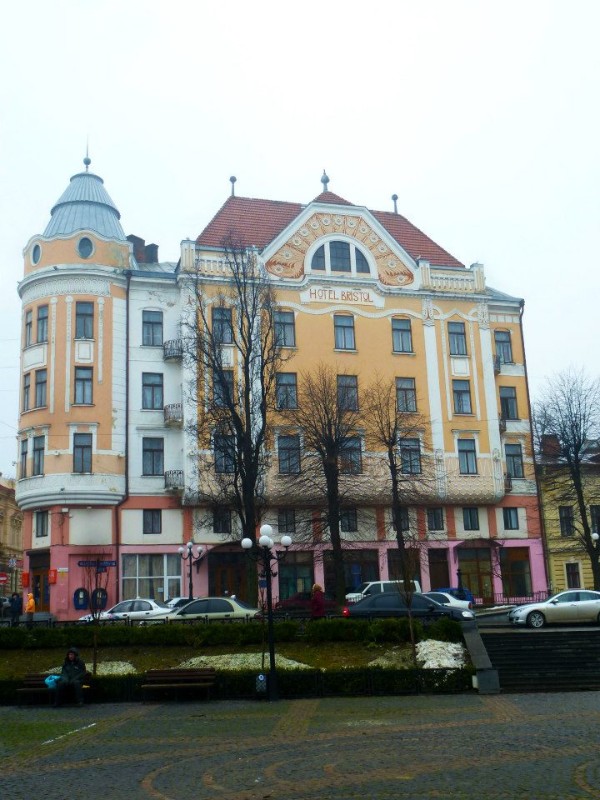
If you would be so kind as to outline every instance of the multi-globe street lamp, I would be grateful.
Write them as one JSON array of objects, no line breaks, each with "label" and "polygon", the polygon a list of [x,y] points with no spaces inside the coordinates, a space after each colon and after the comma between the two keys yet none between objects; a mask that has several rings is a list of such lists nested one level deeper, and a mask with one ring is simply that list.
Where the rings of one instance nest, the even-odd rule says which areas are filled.
[{"label": "multi-globe street lamp", "polygon": [[274,542],[272,538],[273,530],[270,525],[266,524],[260,527],[260,537],[257,544],[250,538],[243,538],[241,545],[248,553],[260,566],[259,578],[264,579],[266,584],[267,600],[267,612],[269,659],[269,673],[267,683],[267,696],[271,702],[279,699],[278,694],[273,623],[272,584],[272,579],[278,575],[273,569],[273,565],[275,565],[286,556],[287,550],[292,543],[292,539],[287,535],[282,536],[281,545],[285,548],[284,552],[278,552],[274,550]]},{"label": "multi-globe street lamp", "polygon": [[178,551],[183,561],[188,562],[188,597],[189,601],[193,601],[192,566],[193,563],[197,563],[201,560],[203,553],[202,549],[199,545],[195,554],[193,551],[194,542],[188,541],[185,547],[179,547]]}]

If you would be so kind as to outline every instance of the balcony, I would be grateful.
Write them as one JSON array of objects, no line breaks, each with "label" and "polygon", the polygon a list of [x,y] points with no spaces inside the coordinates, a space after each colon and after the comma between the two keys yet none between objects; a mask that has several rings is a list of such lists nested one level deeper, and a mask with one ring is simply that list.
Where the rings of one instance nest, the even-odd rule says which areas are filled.
[{"label": "balcony", "polygon": [[169,470],[164,473],[165,485],[165,490],[173,492],[183,492],[184,486],[184,474],[183,470]]},{"label": "balcony", "polygon": [[164,360],[170,360],[181,359],[183,355],[183,343],[182,339],[174,339],[163,342],[163,356]]},{"label": "balcony", "polygon": [[181,427],[183,423],[183,407],[181,403],[176,403],[172,404],[164,405],[164,422],[166,426],[173,427]]}]

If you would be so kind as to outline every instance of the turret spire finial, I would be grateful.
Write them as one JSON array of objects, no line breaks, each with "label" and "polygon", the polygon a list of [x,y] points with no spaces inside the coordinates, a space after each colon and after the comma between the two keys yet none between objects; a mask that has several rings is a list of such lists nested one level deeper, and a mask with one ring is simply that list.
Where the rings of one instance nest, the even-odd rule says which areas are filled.
[{"label": "turret spire finial", "polygon": [[87,173],[89,170],[89,165],[91,164],[91,160],[89,157],[89,136],[86,140],[86,155],[83,161]]},{"label": "turret spire finial", "polygon": [[329,178],[326,173],[325,169],[324,168],[323,173],[323,174],[321,178],[321,181],[323,185],[323,191],[326,192],[328,191],[328,184],[330,179]]}]

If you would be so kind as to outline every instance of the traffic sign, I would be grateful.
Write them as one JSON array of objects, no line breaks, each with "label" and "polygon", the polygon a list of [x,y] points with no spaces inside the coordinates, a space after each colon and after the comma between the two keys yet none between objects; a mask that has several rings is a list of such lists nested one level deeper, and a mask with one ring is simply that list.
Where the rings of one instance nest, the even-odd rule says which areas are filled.
[{"label": "traffic sign", "polygon": [[8,582],[8,574],[3,572],[0,572],[0,584],[4,584]]}]

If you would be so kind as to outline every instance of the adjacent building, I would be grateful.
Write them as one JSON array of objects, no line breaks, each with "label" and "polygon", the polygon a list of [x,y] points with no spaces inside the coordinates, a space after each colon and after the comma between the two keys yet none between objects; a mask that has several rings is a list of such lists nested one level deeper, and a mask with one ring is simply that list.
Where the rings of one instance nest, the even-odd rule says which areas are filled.
[{"label": "adjacent building", "polygon": [[[33,236],[24,249],[25,267],[19,290],[23,308],[21,398],[17,501],[24,514],[25,585],[32,588],[40,606],[65,620],[77,616],[101,581],[109,602],[136,596],[163,598],[185,594],[190,574],[177,549],[191,538],[204,549],[203,558],[190,566],[195,594],[240,592],[246,564],[234,523],[226,525],[228,510],[210,514],[190,488],[196,481],[198,440],[191,423],[203,410],[192,402],[182,336],[182,320],[195,312],[188,282],[193,274],[209,304],[228,279],[224,241],[228,236],[250,248],[272,282],[277,298],[277,324],[289,353],[284,380],[287,395],[316,362],[329,364],[347,384],[366,386],[377,375],[396,382],[399,407],[416,408],[428,423],[407,447],[406,469],[417,471],[422,457],[435,465],[435,479],[425,500],[407,509],[408,521],[421,543],[419,577],[424,588],[455,585],[459,577],[481,600],[528,597],[547,588],[531,439],[529,406],[522,326],[523,301],[486,286],[483,265],[464,266],[396,211],[372,211],[333,194],[324,175],[322,193],[305,204],[238,197],[232,194],[196,239],[182,241],[179,263],[160,263],[157,246],[123,232],[118,210],[86,158],[84,171],[75,175],[53,209],[44,234]],[[354,506],[345,510],[343,530],[348,539],[347,580],[349,589],[361,581],[394,576],[396,544],[386,501],[357,493]],[[290,438],[275,422],[273,471],[266,484],[267,520],[278,535],[289,533],[315,510],[284,488],[290,465]],[[274,596],[283,598],[317,581],[332,585],[327,546],[316,540],[292,547],[275,580]],[[366,442],[357,436],[357,465]],[[234,347],[230,367],[237,368]]]}]

